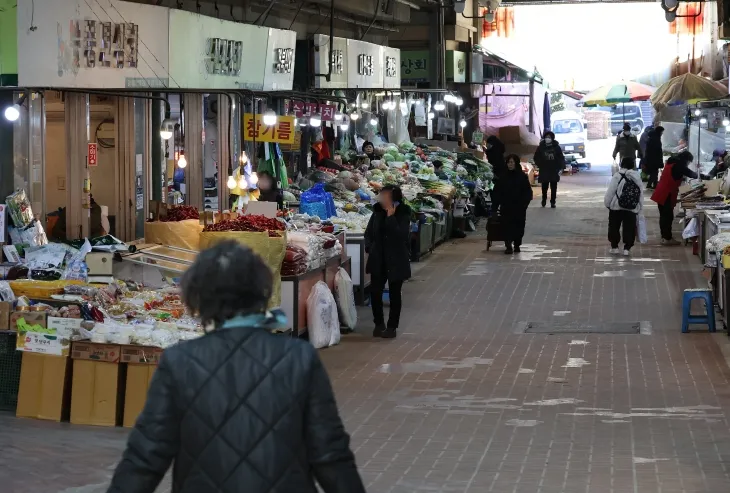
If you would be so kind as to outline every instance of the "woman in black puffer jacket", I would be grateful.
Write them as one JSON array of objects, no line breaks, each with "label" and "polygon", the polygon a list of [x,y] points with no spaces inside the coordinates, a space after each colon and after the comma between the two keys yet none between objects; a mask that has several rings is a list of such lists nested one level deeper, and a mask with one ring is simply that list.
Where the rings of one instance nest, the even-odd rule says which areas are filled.
[{"label": "woman in black puffer jacket", "polygon": [[336,404],[328,376],[313,346],[301,340],[271,333],[269,329],[282,328],[282,314],[266,312],[273,285],[271,270],[251,250],[231,240],[200,253],[195,262],[185,273],[181,282],[183,299],[190,312],[198,316],[209,332],[198,339],[183,342],[166,349],[150,385],[146,404],[130,435],[127,447],[113,477],[108,493],[153,493],[173,461],[172,493],[317,493],[316,480],[325,493],[365,493]]},{"label": "woman in black puffer jacket", "polygon": [[504,154],[506,150],[505,146],[500,139],[495,136],[489,136],[486,140],[487,148],[486,153],[487,161],[491,164],[493,171],[495,177],[499,177],[506,171]]},{"label": "woman in black puffer jacket", "polygon": [[512,154],[506,158],[506,170],[500,179],[496,181],[493,196],[493,210],[499,209],[504,230],[504,236],[506,249],[504,254],[520,253],[520,249],[525,230],[527,209],[533,197],[532,187],[527,176],[522,169],[519,156]]}]

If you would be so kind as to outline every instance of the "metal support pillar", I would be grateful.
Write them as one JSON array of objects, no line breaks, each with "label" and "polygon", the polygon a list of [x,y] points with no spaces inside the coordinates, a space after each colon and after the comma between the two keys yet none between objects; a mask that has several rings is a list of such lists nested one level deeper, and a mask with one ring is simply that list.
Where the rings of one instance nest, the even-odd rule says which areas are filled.
[{"label": "metal support pillar", "polygon": [[[4,118],[0,118],[0,200],[4,203],[5,197],[14,192],[14,174],[13,145],[14,123],[9,121]],[[4,108],[14,103],[14,94],[11,92],[0,92],[0,108]]]},{"label": "metal support pillar", "polygon": [[[158,100],[152,100],[152,106],[151,125],[152,129],[151,138],[151,196],[152,200],[159,201],[163,201],[163,163],[164,159],[163,148],[163,143],[159,133],[162,122],[162,101]],[[161,96],[158,92],[153,96]]]},{"label": "metal support pillar", "polygon": [[185,137],[184,152],[188,164],[185,170],[186,203],[204,211],[203,192],[204,179],[203,160],[203,151],[204,147],[203,138],[204,115],[203,110],[203,93],[185,93],[183,97],[184,103],[184,133]]},{"label": "metal support pillar", "polygon": [[84,190],[89,179],[88,166],[89,120],[89,95],[76,93],[65,93],[66,165],[66,235],[68,239],[81,239],[89,236],[90,228],[90,205],[89,190]]},{"label": "metal support pillar", "polygon": [[229,198],[230,194],[227,185],[227,180],[232,159],[233,145],[236,135],[233,129],[231,114],[231,107],[228,98],[218,95],[218,116],[217,120],[218,132],[218,143],[216,149],[216,156],[218,176],[217,185],[219,212],[228,209]]}]

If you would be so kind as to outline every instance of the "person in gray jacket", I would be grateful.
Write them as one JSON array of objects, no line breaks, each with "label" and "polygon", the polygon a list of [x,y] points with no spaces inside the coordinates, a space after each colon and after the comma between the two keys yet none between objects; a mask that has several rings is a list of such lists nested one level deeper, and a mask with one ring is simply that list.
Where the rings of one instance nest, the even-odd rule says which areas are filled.
[{"label": "person in gray jacket", "polygon": [[610,254],[620,254],[619,245],[621,238],[621,230],[623,230],[623,240],[624,244],[623,255],[628,256],[635,242],[636,234],[637,214],[643,209],[643,197],[641,177],[635,169],[633,159],[625,158],[621,163],[621,167],[617,173],[613,175],[604,198],[604,204],[609,210],[608,239],[611,246]]},{"label": "person in gray jacket", "polygon": [[639,158],[643,158],[643,153],[640,145],[635,135],[631,134],[631,126],[626,122],[623,127],[623,132],[617,136],[615,147],[613,153],[613,159],[615,160],[618,155],[622,164],[624,159],[629,158],[635,161],[638,153]]},{"label": "person in gray jacket", "polygon": [[173,461],[172,493],[317,493],[316,479],[324,493],[365,493],[335,400],[329,378],[315,348],[306,341],[271,333],[285,324],[283,313],[266,311],[273,289],[272,272],[258,255],[234,241],[225,241],[200,253],[181,281],[182,298],[188,310],[200,319],[207,333],[199,338],[182,342],[166,349],[151,381],[145,406],[129,436],[127,447],[113,477],[108,493],[153,493]]}]

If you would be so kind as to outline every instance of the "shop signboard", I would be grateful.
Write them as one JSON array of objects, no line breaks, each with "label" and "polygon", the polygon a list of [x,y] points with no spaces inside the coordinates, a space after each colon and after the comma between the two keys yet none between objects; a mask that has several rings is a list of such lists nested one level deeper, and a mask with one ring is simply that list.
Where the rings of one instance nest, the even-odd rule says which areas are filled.
[{"label": "shop signboard", "polygon": [[272,126],[264,125],[261,113],[257,114],[255,119],[253,113],[244,113],[244,140],[249,141],[278,143],[283,144],[292,144],[294,140],[295,127],[294,122],[294,116],[279,116],[276,124]]},{"label": "shop signboard", "polygon": [[398,88],[401,86],[400,67],[400,50],[396,48],[385,47],[381,47],[382,54],[383,80],[383,88]]},{"label": "shop signboard", "polygon": [[408,84],[424,83],[429,81],[429,73],[430,53],[426,50],[419,50],[415,51],[400,51],[401,61],[400,69],[402,82]]},{"label": "shop signboard", "polygon": [[291,104],[291,113],[298,118],[301,118],[305,116],[311,116],[319,111],[322,121],[334,121],[334,117],[337,110],[336,105],[331,104],[303,103],[299,101],[293,101]]},{"label": "shop signboard", "polygon": [[88,143],[88,165],[89,167],[93,167],[97,166],[97,143]]},{"label": "shop signboard", "polygon": [[222,20],[176,9],[171,9],[169,19],[169,34],[170,80],[171,86],[194,89],[239,89],[262,90],[264,86],[264,77],[266,61],[266,50],[261,48],[268,45],[270,28]]},{"label": "shop signboard", "polygon": [[265,53],[266,57],[264,72],[263,90],[270,91],[276,91],[291,90],[293,86],[294,70],[294,62],[296,43],[296,32],[270,28],[268,35],[268,45]]},{"label": "shop signboard", "polygon": [[56,0],[44,3],[40,9],[33,0],[17,0],[17,22],[20,27],[33,25],[34,29],[17,29],[18,51],[24,55],[18,58],[18,84],[22,86],[47,86],[84,88],[167,87],[169,83],[168,34],[170,8],[166,8],[116,0],[96,0],[92,2],[80,2],[76,0]]},{"label": "shop signboard", "polygon": [[352,89],[363,88],[367,89],[372,88],[383,88],[383,47],[375,44],[347,39],[347,56],[348,88]]},{"label": "shop signboard", "polygon": [[484,59],[482,53],[471,53],[470,78],[469,82],[478,84],[482,84],[484,81]]},{"label": "shop signboard", "polygon": [[448,50],[446,53],[446,76],[447,80],[457,83],[462,83],[466,82],[466,53],[454,50]]},{"label": "shop signboard", "polygon": [[348,87],[347,43],[348,39],[336,37],[332,37],[332,45],[329,44],[329,35],[318,34],[313,37],[314,44],[313,53],[314,67],[315,73],[326,74],[329,68],[328,58],[332,57],[332,69],[329,82],[323,77],[315,77],[314,82],[315,88],[323,88],[342,89]]}]

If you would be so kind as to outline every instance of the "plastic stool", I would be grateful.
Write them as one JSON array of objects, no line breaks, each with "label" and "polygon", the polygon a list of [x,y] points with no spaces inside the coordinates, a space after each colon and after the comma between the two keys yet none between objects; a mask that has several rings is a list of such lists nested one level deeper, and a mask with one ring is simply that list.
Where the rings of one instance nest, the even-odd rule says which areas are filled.
[{"label": "plastic stool", "polygon": [[[697,289],[684,289],[683,298],[682,333],[689,333],[689,324],[708,324],[709,332],[713,333],[716,332],[714,310],[714,306],[712,298],[712,291],[706,288],[699,288]],[[706,315],[702,316],[691,316],[691,303],[693,299],[700,299],[704,300],[705,304]]]}]

